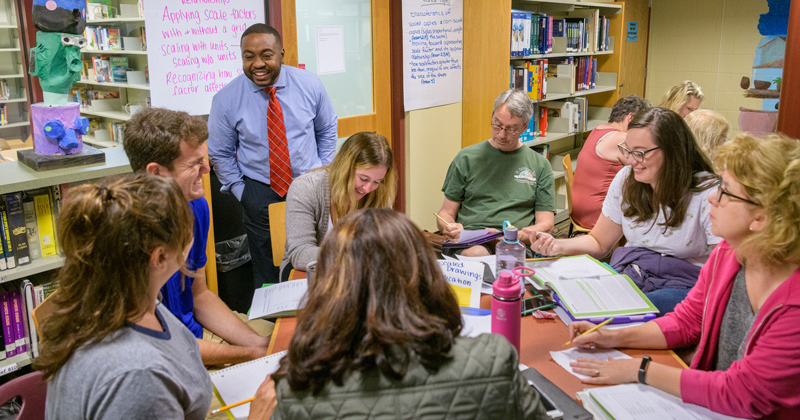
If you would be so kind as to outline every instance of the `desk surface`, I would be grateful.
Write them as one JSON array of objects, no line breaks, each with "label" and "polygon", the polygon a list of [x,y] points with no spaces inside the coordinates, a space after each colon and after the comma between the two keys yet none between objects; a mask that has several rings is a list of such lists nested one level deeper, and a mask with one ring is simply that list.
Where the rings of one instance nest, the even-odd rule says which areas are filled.
[{"label": "desk surface", "polygon": [[[584,384],[576,377],[562,368],[551,359],[549,352],[569,348],[562,345],[570,339],[567,327],[559,318],[550,320],[538,319],[531,316],[524,316],[521,325],[520,363],[535,368],[574,399],[576,393],[594,385]],[[292,335],[296,327],[296,317],[278,319],[275,326],[269,348],[269,354],[287,349]],[[634,358],[649,355],[656,362],[675,367],[687,367],[671,350],[656,350],[618,349]],[[481,295],[481,307],[489,309],[491,305],[491,295]]]}]

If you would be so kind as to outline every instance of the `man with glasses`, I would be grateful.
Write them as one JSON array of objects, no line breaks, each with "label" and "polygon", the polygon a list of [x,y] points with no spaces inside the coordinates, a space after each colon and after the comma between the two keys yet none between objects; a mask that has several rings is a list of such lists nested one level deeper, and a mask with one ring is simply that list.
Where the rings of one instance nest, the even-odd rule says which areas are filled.
[{"label": "man with glasses", "polygon": [[[533,107],[530,99],[524,92],[512,89],[502,93],[495,101],[491,122],[492,139],[462,149],[451,163],[442,189],[445,198],[436,224],[449,240],[458,240],[462,230],[472,230],[486,228],[501,229],[504,221],[508,221],[519,229],[519,239],[530,245],[530,238],[538,232],[552,232],[554,225],[555,199],[554,178],[549,162],[541,155],[521,143],[520,138],[533,115]],[[483,246],[476,246],[463,251],[462,255],[469,256],[489,255],[493,250]]]}]

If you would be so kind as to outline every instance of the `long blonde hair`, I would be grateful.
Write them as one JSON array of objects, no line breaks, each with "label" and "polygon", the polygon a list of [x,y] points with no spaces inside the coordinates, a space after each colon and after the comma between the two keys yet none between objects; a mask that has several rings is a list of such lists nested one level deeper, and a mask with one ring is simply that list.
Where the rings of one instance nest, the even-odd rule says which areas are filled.
[{"label": "long blonde hair", "polygon": [[[128,320],[141,317],[152,303],[148,298],[151,252],[160,245],[172,250],[183,250],[192,240],[193,216],[178,184],[172,179],[140,173],[126,176],[106,186],[92,184],[71,188],[58,220],[58,237],[66,261],[58,276],[59,287],[51,298],[54,310],[42,325],[41,332],[42,338],[41,353],[34,363],[34,368],[43,371],[46,379],[52,378],[80,346],[94,344],[127,325]],[[177,252],[180,265],[184,267],[183,252]]]},{"label": "long blonde hair", "polygon": [[681,108],[689,101],[691,97],[696,97],[702,102],[704,99],[704,95],[698,85],[690,80],[685,80],[669,89],[663,96],[659,107],[667,108],[679,113]]},{"label": "long blonde hair", "polygon": [[714,163],[719,172],[725,171],[744,187],[747,197],[760,205],[766,211],[768,222],[766,228],[749,235],[737,249],[743,253],[760,257],[765,264],[775,266],[800,263],[800,194],[800,142],[782,135],[774,134],[764,138],[757,138],[741,133],[735,139],[720,146]]},{"label": "long blonde hair", "polygon": [[[334,223],[353,211],[363,208],[380,208],[392,206],[396,192],[396,174],[393,162],[393,155],[386,138],[374,132],[360,132],[349,137],[344,143],[331,164],[324,169],[328,170],[331,202],[331,219]],[[378,188],[358,200],[354,191],[355,169],[369,169],[377,166],[385,166],[387,170],[386,174]]]},{"label": "long blonde hair", "polygon": [[717,148],[725,141],[731,128],[730,124],[724,116],[712,110],[699,109],[685,116],[684,119],[694,135],[698,145],[710,160],[713,161],[715,157]]}]

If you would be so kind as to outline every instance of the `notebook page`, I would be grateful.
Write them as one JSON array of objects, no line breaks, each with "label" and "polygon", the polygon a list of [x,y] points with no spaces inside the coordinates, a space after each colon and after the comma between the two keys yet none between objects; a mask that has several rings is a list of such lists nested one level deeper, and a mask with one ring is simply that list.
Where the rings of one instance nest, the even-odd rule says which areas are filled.
[{"label": "notebook page", "polygon": [[[222,399],[221,403],[223,406],[233,404],[253,397],[267,375],[274,373],[279,368],[279,362],[287,352],[283,351],[268,356],[229,367],[210,374],[212,382]],[[236,419],[246,419],[249,413],[250,403],[230,409],[231,413]]]},{"label": "notebook page", "polygon": [[590,397],[617,420],[703,419],[724,420],[734,419],[736,418],[713,412],[707,408],[692,404],[685,403],[675,396],[646,385],[638,384],[626,384],[617,386],[594,388],[586,390]]},{"label": "notebook page", "polygon": [[299,280],[290,281],[256,289],[249,315],[249,319],[256,319],[272,315],[286,311],[294,311],[301,308],[308,286],[307,279],[297,279]]}]

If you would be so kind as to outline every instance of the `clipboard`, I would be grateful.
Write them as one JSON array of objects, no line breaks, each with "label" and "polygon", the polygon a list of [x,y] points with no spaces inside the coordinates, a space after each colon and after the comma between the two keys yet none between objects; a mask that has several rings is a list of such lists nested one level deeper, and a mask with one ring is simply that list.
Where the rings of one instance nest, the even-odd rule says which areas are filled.
[{"label": "clipboard", "polygon": [[521,372],[530,385],[534,387],[542,396],[543,402],[549,400],[562,415],[561,419],[568,420],[589,420],[593,419],[593,415],[534,368],[529,368]]}]

